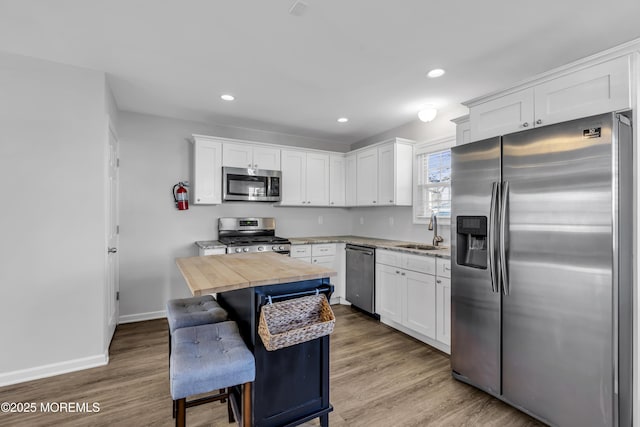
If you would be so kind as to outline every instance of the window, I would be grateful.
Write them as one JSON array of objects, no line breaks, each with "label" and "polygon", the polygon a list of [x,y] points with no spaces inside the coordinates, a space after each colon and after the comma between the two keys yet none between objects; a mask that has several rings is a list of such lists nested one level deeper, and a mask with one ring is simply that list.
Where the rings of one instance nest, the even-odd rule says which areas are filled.
[{"label": "window", "polygon": [[450,218],[451,208],[451,194],[450,190],[451,174],[451,151],[447,148],[443,149],[443,143],[436,146],[432,146],[430,151],[429,147],[417,151],[415,162],[416,166],[416,172],[414,188],[414,223],[428,223],[432,214],[435,213],[438,217]]}]

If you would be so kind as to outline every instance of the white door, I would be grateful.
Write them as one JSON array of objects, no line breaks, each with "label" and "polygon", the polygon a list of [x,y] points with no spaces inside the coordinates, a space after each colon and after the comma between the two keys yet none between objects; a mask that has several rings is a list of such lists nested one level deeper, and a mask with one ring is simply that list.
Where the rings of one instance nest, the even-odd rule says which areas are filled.
[{"label": "white door", "polygon": [[332,155],[330,157],[330,188],[329,192],[330,200],[330,206],[345,206],[345,191],[346,187],[345,180],[345,157],[342,155]]},{"label": "white door", "polygon": [[222,148],[222,166],[241,168],[253,168],[253,156],[252,147],[245,144],[237,144],[224,142]]},{"label": "white door", "polygon": [[356,194],[357,176],[357,157],[355,153],[346,156],[345,159],[345,202],[346,206],[356,206],[357,204]]},{"label": "white door", "polygon": [[280,149],[265,147],[257,146],[253,148],[253,156],[254,168],[266,170],[281,170],[281,157]]},{"label": "white door", "polygon": [[395,144],[390,144],[378,148],[378,205],[393,205],[395,201],[395,159]]},{"label": "white door", "polygon": [[299,151],[282,150],[281,155],[282,180],[281,183],[281,205],[306,205],[306,153]]},{"label": "white door", "polygon": [[357,185],[357,189],[356,194],[358,206],[375,206],[377,202],[378,194],[378,149],[375,147],[357,153]]},{"label": "white door", "polygon": [[118,169],[119,165],[118,154],[118,140],[111,126],[109,124],[107,179],[108,183],[107,206],[107,258],[105,304],[106,306],[106,322],[105,349],[108,348],[114,333],[119,315],[119,257],[117,252],[118,248],[119,235],[118,218],[118,186],[119,176]]},{"label": "white door", "polygon": [[308,205],[321,206],[329,206],[329,188],[330,184],[329,173],[330,169],[329,164],[329,155],[312,152],[308,152],[306,158],[306,199]]},{"label": "white door", "polygon": [[391,320],[400,323],[402,320],[402,306],[403,294],[406,290],[405,282],[401,274],[401,269],[395,267],[382,264],[376,264],[376,275],[375,298],[376,313],[380,315],[382,319]]},{"label": "white door", "polygon": [[436,339],[436,289],[435,276],[411,271],[401,272],[406,275],[406,305],[403,311],[404,316],[403,323],[408,327],[432,339]]}]

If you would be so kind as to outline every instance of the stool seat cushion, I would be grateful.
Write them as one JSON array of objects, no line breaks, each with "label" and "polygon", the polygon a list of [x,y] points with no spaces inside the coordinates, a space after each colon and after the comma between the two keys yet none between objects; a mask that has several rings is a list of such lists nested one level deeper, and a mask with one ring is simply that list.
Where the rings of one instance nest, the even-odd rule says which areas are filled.
[{"label": "stool seat cushion", "polygon": [[255,360],[253,355],[246,346],[238,331],[237,323],[231,321],[177,329],[173,334],[170,361],[170,384],[171,394],[174,400],[254,381],[255,377]]},{"label": "stool seat cushion", "polygon": [[167,304],[167,318],[169,325],[170,332],[173,333],[176,329],[204,324],[221,322],[228,320],[228,314],[210,294],[202,296],[169,300]]}]

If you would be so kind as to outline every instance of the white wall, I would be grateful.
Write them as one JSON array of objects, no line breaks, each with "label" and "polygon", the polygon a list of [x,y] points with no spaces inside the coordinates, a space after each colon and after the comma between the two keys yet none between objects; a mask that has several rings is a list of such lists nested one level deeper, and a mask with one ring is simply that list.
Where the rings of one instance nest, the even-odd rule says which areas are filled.
[{"label": "white wall", "polygon": [[431,122],[426,123],[419,121],[417,117],[413,120],[405,124],[365,139],[351,145],[351,150],[353,150],[382,141],[397,137],[412,140],[418,143],[432,141],[456,135],[455,134],[455,124],[450,120],[468,114],[468,109],[460,105],[455,105],[444,110],[440,111],[435,119]]},{"label": "white wall", "polygon": [[103,346],[103,303],[105,244],[104,150],[105,146],[105,76],[101,73],[0,52],[0,177],[4,190],[0,227],[0,332],[3,341],[0,356],[0,385],[106,362]]},{"label": "white wall", "polygon": [[[193,147],[189,140],[193,133],[254,140],[258,137],[269,137],[281,144],[297,144],[297,140],[290,136],[273,134],[263,135],[258,131],[231,127],[233,135],[228,134],[229,128],[133,113],[119,112],[120,167],[120,322],[126,322],[162,316],[168,299],[189,296],[189,291],[175,264],[175,258],[197,255],[196,240],[217,240],[217,218],[225,216],[274,216],[277,221],[277,234],[283,236],[336,235],[349,234],[351,230],[351,218],[348,209],[275,207],[270,204],[246,203],[227,203],[216,206],[192,206],[186,211],[176,211],[171,193],[174,184],[190,178],[190,158]],[[327,149],[325,145],[314,144],[315,148]],[[319,215],[323,224],[319,224]]]},{"label": "white wall", "polygon": [[[426,224],[413,224],[412,207],[375,207],[371,208],[351,208],[352,232],[355,235],[373,237],[385,239],[402,240],[432,244],[433,236],[433,231],[429,230]],[[440,245],[449,246],[450,238],[450,229],[448,220],[442,220],[438,225],[438,234],[445,239]]]}]

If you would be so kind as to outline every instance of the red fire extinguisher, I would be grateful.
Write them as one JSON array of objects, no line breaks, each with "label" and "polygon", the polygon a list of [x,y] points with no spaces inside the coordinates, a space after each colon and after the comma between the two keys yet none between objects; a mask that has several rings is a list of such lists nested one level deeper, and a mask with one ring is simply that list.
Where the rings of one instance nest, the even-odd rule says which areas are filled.
[{"label": "red fire extinguisher", "polygon": [[180,182],[173,187],[173,194],[175,203],[178,210],[188,210],[188,192],[185,187],[189,186],[188,182]]}]

